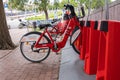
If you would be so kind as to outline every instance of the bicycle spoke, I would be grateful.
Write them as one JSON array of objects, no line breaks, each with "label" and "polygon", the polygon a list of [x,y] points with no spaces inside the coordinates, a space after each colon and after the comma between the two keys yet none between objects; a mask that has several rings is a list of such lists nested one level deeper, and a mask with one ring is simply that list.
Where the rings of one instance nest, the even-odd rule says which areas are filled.
[{"label": "bicycle spoke", "polygon": [[[21,48],[22,55],[28,60],[32,62],[39,62],[47,58],[50,52],[50,48],[49,47],[47,48],[34,48],[35,42],[37,41],[24,41],[26,42],[21,42],[20,48]],[[40,40],[39,44],[48,43],[49,43],[48,37],[47,39],[45,36],[43,36],[41,42]],[[33,33],[29,33],[28,36],[32,36],[31,35],[34,37],[35,35],[38,39],[39,37],[41,34],[42,33],[35,32]],[[39,40],[37,39],[36,39],[34,40]]]}]

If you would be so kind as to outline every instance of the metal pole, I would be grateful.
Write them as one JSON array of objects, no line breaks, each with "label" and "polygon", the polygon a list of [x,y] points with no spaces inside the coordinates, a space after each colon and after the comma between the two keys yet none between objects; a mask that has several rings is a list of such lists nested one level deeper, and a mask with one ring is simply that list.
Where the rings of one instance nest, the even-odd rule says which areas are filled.
[{"label": "metal pole", "polygon": [[109,18],[109,5],[108,0],[105,0],[105,19],[108,20]]},{"label": "metal pole", "polygon": [[68,4],[69,3],[71,2],[68,0]]},{"label": "metal pole", "polygon": [[26,18],[27,11],[25,6],[25,12],[24,17]]},{"label": "metal pole", "polygon": [[79,1],[80,0],[77,0],[78,4],[78,16],[80,16],[80,11],[81,5]]},{"label": "metal pole", "polygon": [[88,11],[87,21],[88,21],[90,14],[91,10],[91,6],[92,0],[89,0],[89,4]]}]

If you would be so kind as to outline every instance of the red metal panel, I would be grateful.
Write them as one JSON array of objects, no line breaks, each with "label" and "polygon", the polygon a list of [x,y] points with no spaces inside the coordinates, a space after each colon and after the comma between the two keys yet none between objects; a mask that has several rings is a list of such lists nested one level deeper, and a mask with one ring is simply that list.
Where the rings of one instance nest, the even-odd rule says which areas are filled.
[{"label": "red metal panel", "polygon": [[[98,62],[97,69],[96,80],[106,80],[104,79],[105,71],[105,59],[106,53],[105,55],[106,51],[106,41],[107,31],[100,31],[99,45],[98,56]],[[106,21],[101,21],[101,26],[100,24],[99,30],[104,30],[104,28],[107,29],[104,27],[108,27],[107,23],[108,25],[108,22]]]},{"label": "red metal panel", "polygon": [[[85,57],[85,72],[88,74],[96,74],[97,69],[97,65],[98,53],[99,42],[99,38],[100,32],[94,29],[94,27],[96,27],[95,23],[97,23],[95,21],[91,21],[91,25],[89,29],[89,33],[87,39],[88,37],[87,41],[88,40],[86,45],[87,47],[87,49]],[[97,25],[98,27],[98,24]]]},{"label": "red metal panel", "polygon": [[85,58],[86,51],[88,50],[88,46],[89,40],[88,42],[89,36],[89,31],[90,25],[90,21],[87,21],[85,26],[83,27],[82,32],[82,41],[81,50],[80,59],[84,60]]},{"label": "red metal panel", "polygon": [[82,43],[81,48],[80,59],[84,60],[85,59],[86,47],[86,43],[87,31],[87,27],[83,27],[82,32]]},{"label": "red metal panel", "polygon": [[108,34],[106,38],[107,39],[106,48],[106,53],[105,68],[105,80],[120,80],[120,62],[119,64],[120,58],[120,22],[110,21],[109,22],[109,26],[108,30],[109,28]]},{"label": "red metal panel", "polygon": [[[103,30],[100,33],[100,44],[99,48],[98,61],[98,66],[97,71],[96,80],[120,80],[120,62],[119,64],[120,58],[120,34],[119,36],[120,32],[120,22],[113,21],[102,21],[101,24],[102,28],[99,28]],[[104,24],[102,24],[102,22],[106,23]]]}]

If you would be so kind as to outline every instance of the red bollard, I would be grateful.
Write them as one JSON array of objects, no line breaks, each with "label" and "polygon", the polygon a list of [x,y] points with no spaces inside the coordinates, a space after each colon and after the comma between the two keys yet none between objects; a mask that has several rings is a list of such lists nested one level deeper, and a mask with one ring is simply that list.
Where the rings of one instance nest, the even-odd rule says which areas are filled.
[{"label": "red bollard", "polygon": [[83,60],[85,59],[86,47],[87,46],[89,46],[85,44],[87,44],[87,40],[89,39],[89,33],[90,21],[87,21],[86,24],[86,26],[83,26],[82,31],[82,41],[81,50],[80,59]]},{"label": "red bollard", "polygon": [[120,80],[120,62],[119,64],[120,58],[120,34],[119,36],[120,32],[120,22],[110,21],[102,21],[101,23],[100,32],[101,30],[100,35],[100,44],[99,48],[98,61],[98,66],[97,71],[96,80]]},{"label": "red bollard", "polygon": [[108,25],[109,25],[108,29],[108,33],[106,39],[107,39],[106,48],[106,55],[105,60],[106,58],[105,63],[105,80],[120,80],[120,22],[113,21],[109,21]]},{"label": "red bollard", "polygon": [[99,44],[98,57],[98,62],[97,69],[96,80],[106,80],[104,79],[105,71],[105,58],[106,54],[105,56],[106,50],[106,37],[107,33],[108,21],[101,21],[101,25],[99,27],[100,33]]},{"label": "red bollard", "polygon": [[89,33],[88,36],[90,37],[86,37],[89,39],[87,39],[86,48],[87,48],[85,58],[85,71],[86,73],[91,75],[92,74],[96,74],[97,70],[97,66],[98,54],[99,40],[99,38],[100,32],[96,30],[97,28],[95,27],[98,27],[98,22],[96,21],[90,21],[90,25],[91,24],[89,29]]}]

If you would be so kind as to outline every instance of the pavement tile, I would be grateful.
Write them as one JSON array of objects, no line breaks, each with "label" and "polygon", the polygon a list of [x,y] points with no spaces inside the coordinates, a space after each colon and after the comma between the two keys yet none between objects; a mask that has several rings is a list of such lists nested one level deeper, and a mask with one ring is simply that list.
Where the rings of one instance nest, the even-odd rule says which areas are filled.
[{"label": "pavement tile", "polygon": [[[16,49],[12,50],[0,50],[0,80],[52,80],[56,79],[57,76],[58,78],[59,72],[59,68],[61,55],[56,55],[56,54],[51,52],[51,53],[47,59],[40,63],[32,63],[26,60],[22,55],[20,51],[19,46]],[[26,29],[10,29],[9,31],[13,42],[17,45],[19,45],[19,42],[23,34],[27,33]],[[54,77],[55,75],[55,79]],[[17,35],[14,35],[15,34]]]},{"label": "pavement tile", "polygon": [[59,73],[60,71],[59,76],[59,80],[95,80],[95,75],[89,75],[84,72],[84,61],[79,59],[79,56],[70,45],[69,42],[70,41],[68,41],[66,46],[62,49],[62,53],[61,62],[60,69]]},{"label": "pavement tile", "polygon": [[10,53],[11,53],[12,50],[0,50],[0,59],[4,57]]},{"label": "pavement tile", "polygon": [[7,55],[1,59],[0,60],[0,80],[52,80],[58,78],[59,73],[60,57],[62,55],[56,55],[56,54],[51,52],[50,56],[44,61],[40,63],[32,63],[23,58],[23,57],[19,50],[19,47],[14,50],[10,52],[13,52]]}]

